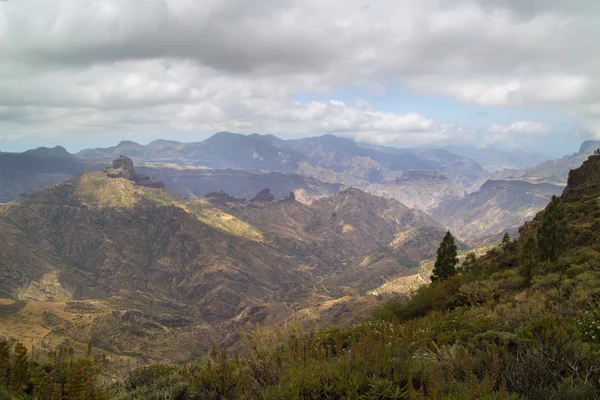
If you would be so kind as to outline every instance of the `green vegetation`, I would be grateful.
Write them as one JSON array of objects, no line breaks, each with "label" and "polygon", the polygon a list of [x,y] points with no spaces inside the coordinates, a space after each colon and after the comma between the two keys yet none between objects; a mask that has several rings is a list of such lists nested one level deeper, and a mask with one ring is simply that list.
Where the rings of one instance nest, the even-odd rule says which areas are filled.
[{"label": "green vegetation", "polygon": [[510,235],[508,232],[504,234],[501,244],[502,244],[502,248],[503,247],[509,244],[511,240]]},{"label": "green vegetation", "polygon": [[79,400],[102,400],[110,397],[110,390],[102,374],[107,362],[105,355],[94,354],[90,345],[84,357],[76,358],[72,348],[64,347],[54,352],[29,354],[28,349],[19,341],[12,346],[4,341],[0,341],[0,399]]},{"label": "green vegetation", "polygon": [[540,259],[544,261],[548,260],[553,261],[557,258],[564,249],[565,245],[565,236],[567,232],[567,226],[563,203],[559,197],[553,196],[551,201],[544,214],[542,224],[538,231],[537,238]]},{"label": "green vegetation", "polygon": [[457,247],[453,235],[448,231],[444,237],[437,251],[437,257],[434,266],[433,274],[431,277],[432,282],[437,283],[435,282],[446,280],[457,273],[456,267],[459,261],[457,256],[458,254]]},{"label": "green vegetation", "polygon": [[17,398],[45,398],[56,389],[58,399],[357,399],[481,399],[598,399],[600,391],[600,241],[600,207],[596,198],[600,184],[600,168],[594,168],[587,184],[567,189],[563,198],[553,200],[546,210],[522,228],[520,237],[488,252],[479,258],[470,252],[459,269],[454,240],[449,232],[439,247],[434,284],[420,288],[409,298],[387,304],[375,312],[370,320],[349,328],[332,328],[309,334],[293,327],[269,336],[259,329],[245,338],[246,348],[243,357],[214,349],[205,357],[184,365],[150,365],[135,369],[125,377],[109,384],[102,374],[103,358],[93,355],[91,347],[83,358],[75,359],[72,354],[48,356],[41,361],[29,356],[23,346],[0,346],[0,375],[7,391]]}]

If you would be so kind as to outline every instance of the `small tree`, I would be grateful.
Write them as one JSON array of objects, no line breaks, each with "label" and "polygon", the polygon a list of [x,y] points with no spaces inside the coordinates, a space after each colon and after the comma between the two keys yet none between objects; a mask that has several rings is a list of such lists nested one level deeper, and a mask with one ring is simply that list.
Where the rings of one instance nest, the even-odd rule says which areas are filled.
[{"label": "small tree", "polygon": [[457,257],[457,247],[453,235],[448,231],[442,240],[437,251],[437,257],[434,266],[433,274],[431,277],[432,282],[441,281],[445,280],[452,276],[456,275],[457,272],[456,267],[459,261]]},{"label": "small tree", "polygon": [[536,241],[534,237],[529,237],[526,241],[521,250],[520,259],[520,273],[524,280],[525,286],[530,286],[532,279],[537,257],[538,249]]},{"label": "small tree", "polygon": [[503,236],[502,243],[502,247],[506,247],[510,242],[511,239],[509,234],[508,232]]},{"label": "small tree", "polygon": [[567,227],[563,202],[559,197],[553,195],[552,199],[543,216],[542,224],[538,230],[537,235],[537,243],[539,255],[542,261],[550,260],[555,261],[563,250],[566,244],[565,238]]},{"label": "small tree", "polygon": [[472,278],[478,277],[481,273],[479,263],[476,256],[475,252],[469,252],[466,256],[462,263],[462,269],[461,271],[463,275]]}]

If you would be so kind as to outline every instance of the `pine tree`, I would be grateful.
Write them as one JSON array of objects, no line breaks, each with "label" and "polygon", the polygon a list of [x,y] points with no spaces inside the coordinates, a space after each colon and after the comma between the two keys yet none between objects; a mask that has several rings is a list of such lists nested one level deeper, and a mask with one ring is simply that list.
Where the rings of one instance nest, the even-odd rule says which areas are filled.
[{"label": "pine tree", "polygon": [[433,274],[431,277],[432,282],[441,281],[445,280],[452,276],[456,275],[457,272],[456,267],[458,263],[457,252],[457,247],[453,235],[448,231],[442,240],[437,251],[437,257],[434,266]]},{"label": "pine tree", "polygon": [[526,286],[530,286],[537,258],[538,248],[535,238],[529,237],[526,241],[521,250],[520,261],[520,272]]},{"label": "pine tree", "polygon": [[559,197],[553,196],[551,201],[544,214],[542,224],[538,230],[537,239],[537,244],[541,261],[555,261],[558,257],[565,247],[565,237],[567,229],[564,207],[564,205]]},{"label": "pine tree", "polygon": [[502,243],[502,247],[506,247],[510,242],[511,239],[509,234],[508,232],[503,236]]},{"label": "pine tree", "polygon": [[27,348],[22,343],[18,342],[14,347],[10,380],[10,389],[13,393],[18,394],[22,393],[26,388],[29,381],[29,370]]}]

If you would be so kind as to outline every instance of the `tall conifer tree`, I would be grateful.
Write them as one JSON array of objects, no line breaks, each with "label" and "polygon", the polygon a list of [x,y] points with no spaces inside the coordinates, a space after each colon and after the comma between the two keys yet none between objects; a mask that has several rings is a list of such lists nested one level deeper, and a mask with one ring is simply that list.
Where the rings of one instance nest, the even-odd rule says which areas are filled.
[{"label": "tall conifer tree", "polygon": [[437,257],[434,266],[433,274],[431,277],[432,282],[441,281],[445,280],[452,276],[456,275],[457,272],[456,267],[459,261],[457,257],[457,247],[453,235],[448,231],[442,240],[437,251]]}]

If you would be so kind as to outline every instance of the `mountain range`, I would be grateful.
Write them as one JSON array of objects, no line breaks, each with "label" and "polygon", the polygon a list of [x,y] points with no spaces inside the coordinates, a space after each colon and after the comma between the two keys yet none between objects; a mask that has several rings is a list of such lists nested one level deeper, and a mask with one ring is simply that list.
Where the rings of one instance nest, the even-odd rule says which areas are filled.
[{"label": "mountain range", "polygon": [[[597,146],[597,142],[585,142],[578,153],[531,167],[518,169],[506,169],[493,173],[488,170],[504,165],[527,165],[545,156],[513,153],[492,148],[455,148],[405,149],[363,144],[330,135],[285,141],[272,135],[244,135],[220,132],[202,142],[185,143],[160,139],[144,146],[127,140],[109,148],[86,149],[73,156],[61,148],[42,148],[18,154],[0,153],[0,164],[6,167],[0,170],[0,201],[11,201],[21,194],[74,177],[83,172],[100,169],[120,155],[130,156],[143,174],[163,181],[170,192],[188,199],[200,198],[210,193],[223,191],[236,198],[249,198],[267,186],[278,199],[293,191],[298,201],[308,205],[318,199],[335,195],[345,188],[354,187],[375,195],[397,200],[408,206],[426,212],[457,233],[459,237],[472,245],[480,245],[494,240],[505,231],[512,231],[538,211],[542,204],[564,187],[569,169],[578,166]],[[546,183],[553,185],[538,187],[513,182]],[[472,158],[488,162],[485,167]],[[474,203],[483,206],[473,208]]]},{"label": "mountain range", "polygon": [[[8,308],[7,318],[25,307],[43,307],[44,312],[21,325],[0,326],[4,335],[27,326],[39,347],[54,346],[58,342],[82,343],[82,337],[91,338],[94,344],[120,356],[156,360],[182,360],[197,356],[196,352],[216,344],[236,343],[236,332],[242,326],[273,320],[281,322],[320,304],[319,316],[328,312],[324,303],[366,291],[395,276],[412,273],[422,259],[432,257],[445,229],[424,212],[410,209],[393,199],[384,199],[350,188],[307,205],[296,201],[293,192],[283,199],[276,199],[267,188],[248,201],[220,195],[221,201],[214,202],[215,195],[206,199],[184,200],[167,192],[156,181],[138,174],[129,159],[121,157],[105,170],[86,173],[70,180],[47,187],[0,206],[0,297],[19,301],[19,307]],[[85,320],[72,321],[66,312],[85,314]],[[64,305],[60,312],[54,310],[56,303]]]},{"label": "mountain range", "polygon": [[[94,346],[103,348],[122,363],[158,361],[183,362],[197,357],[214,345],[238,348],[240,331],[257,325],[276,326],[293,321],[303,324],[349,324],[366,315],[379,301],[365,293],[392,283],[401,291],[419,284],[411,281],[423,274],[423,260],[434,258],[437,245],[448,227],[459,239],[459,249],[496,243],[506,231],[515,235],[519,226],[543,208],[551,196],[561,192],[567,177],[561,178],[564,167],[580,163],[597,145],[586,142],[579,153],[519,171],[505,170],[492,176],[480,164],[444,149],[399,149],[362,145],[332,136],[286,141],[273,136],[220,134],[202,143],[156,142],[144,146],[124,141],[114,148],[86,150],[74,156],[62,148],[42,148],[18,154],[0,153],[1,196],[6,203],[0,205],[0,298],[0,332],[7,337],[18,337],[27,331],[37,347],[52,348],[62,343],[82,347],[91,339]],[[132,153],[137,168],[131,159],[119,153]]]}]

